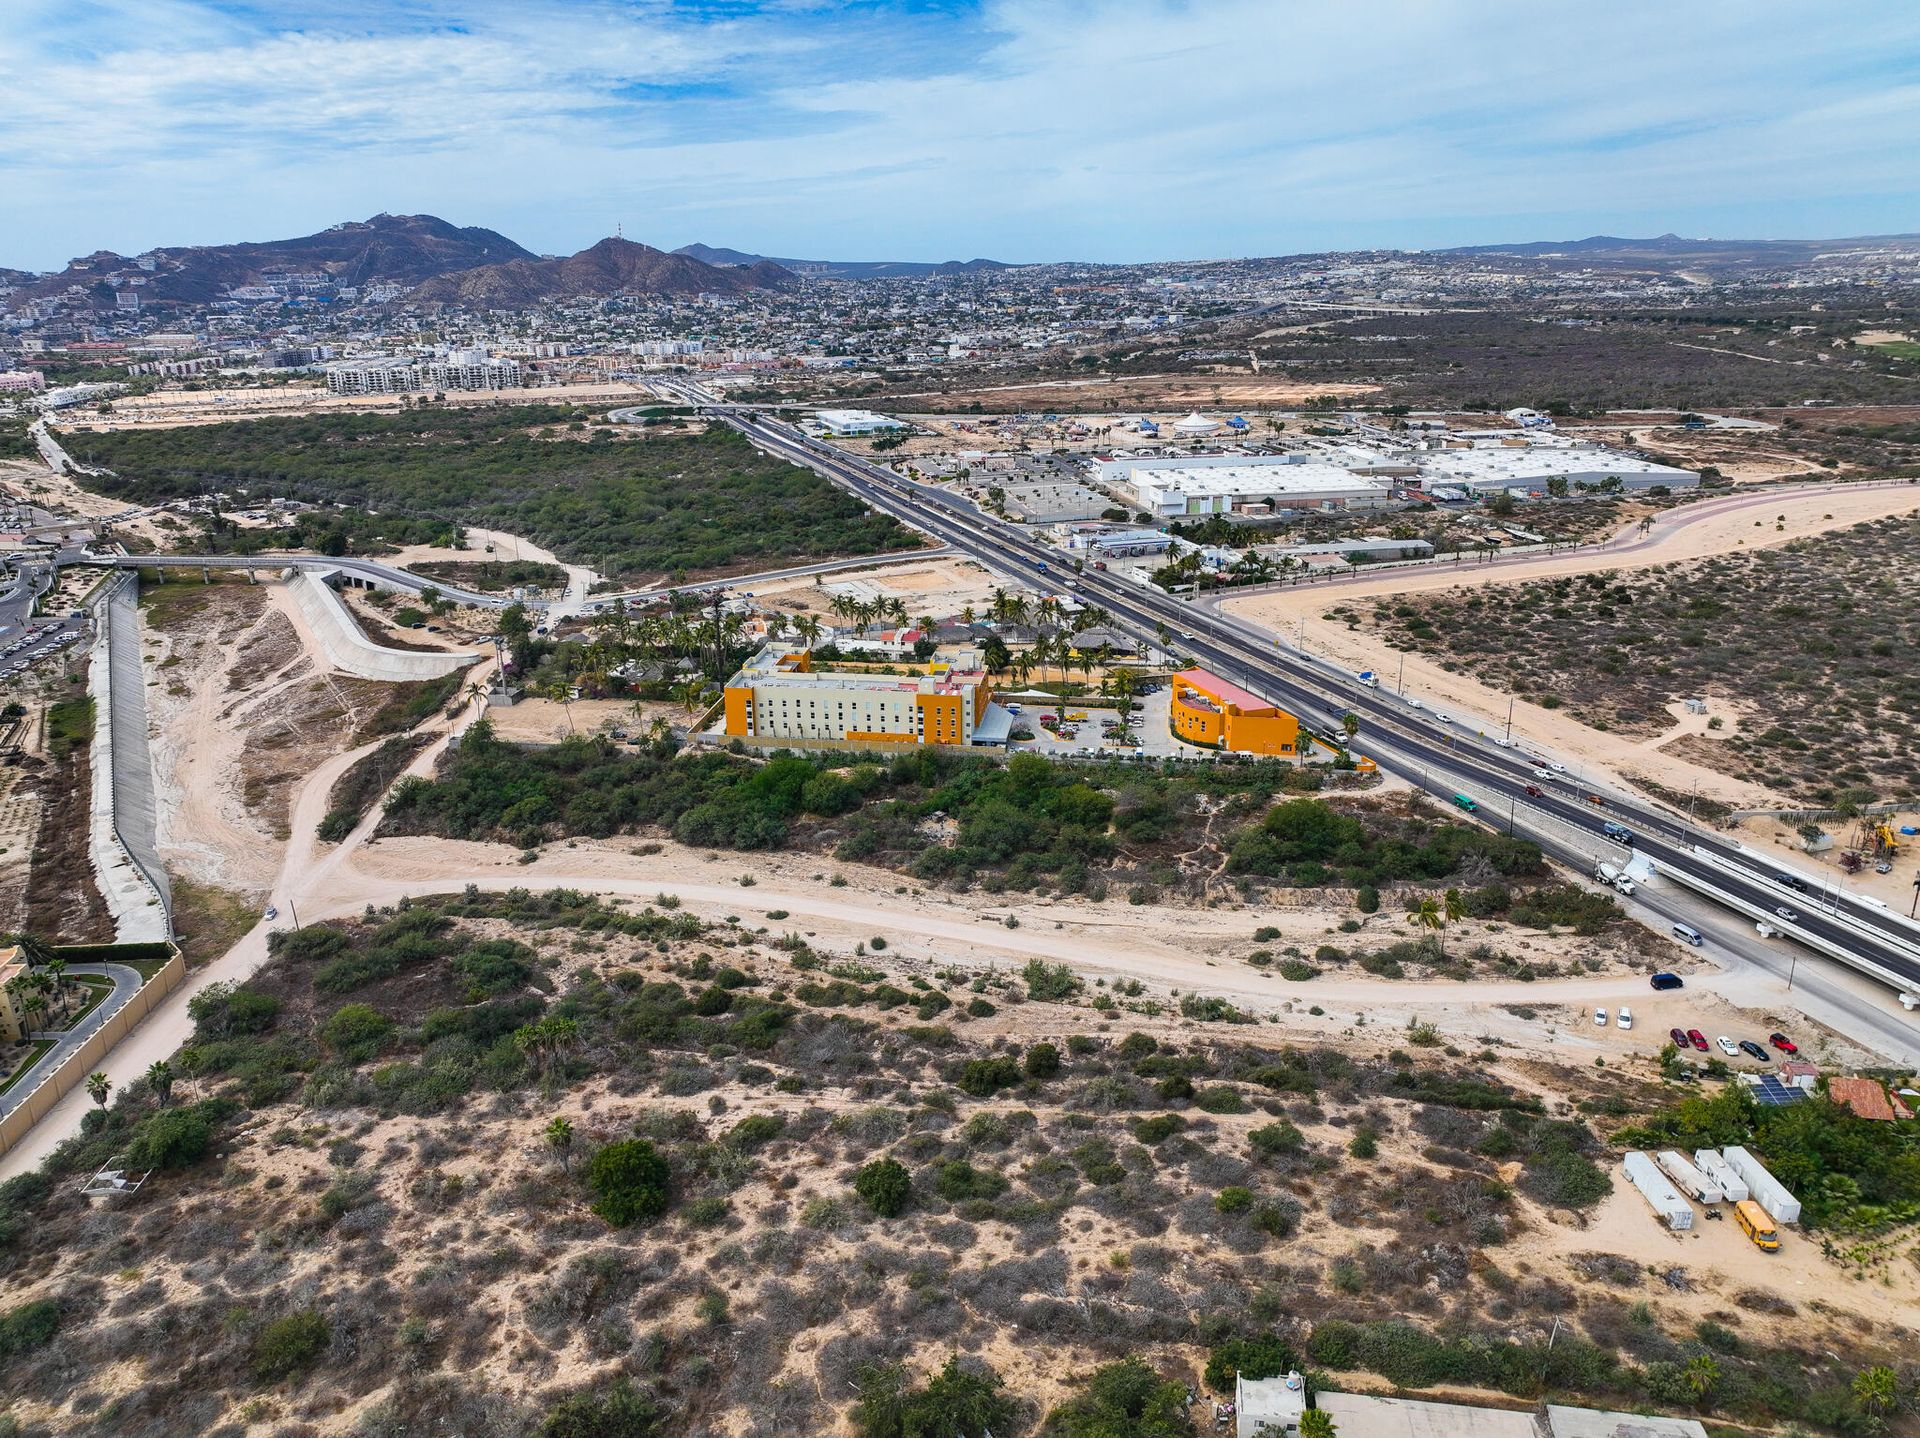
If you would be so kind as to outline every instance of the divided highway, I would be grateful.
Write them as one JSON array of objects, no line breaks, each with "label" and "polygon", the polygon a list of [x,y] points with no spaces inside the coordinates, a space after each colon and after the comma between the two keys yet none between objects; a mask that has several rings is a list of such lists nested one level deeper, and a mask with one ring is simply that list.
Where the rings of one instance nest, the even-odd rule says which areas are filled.
[{"label": "divided highway", "polygon": [[1849,894],[1797,894],[1775,883],[1776,866],[1644,802],[1535,773],[1541,762],[1517,750],[1470,738],[1341,671],[1280,646],[1251,627],[1099,571],[1063,572],[1061,554],[1013,526],[993,520],[951,494],[910,481],[809,438],[781,422],[716,408],[711,411],[762,448],[818,470],[875,507],[1038,589],[1063,589],[1101,606],[1140,638],[1170,632],[1195,660],[1286,707],[1311,728],[1337,734],[1339,716],[1349,711],[1361,716],[1365,750],[1378,763],[1428,792],[1446,796],[1461,792],[1479,803],[1483,817],[1526,833],[1557,859],[1590,870],[1596,852],[1627,856],[1598,832],[1608,819],[1631,829],[1637,850],[1690,887],[1714,886],[1767,913],[1784,904],[1797,911],[1795,920],[1775,926],[1803,932],[1875,969],[1895,975],[1920,994],[1920,925]]}]

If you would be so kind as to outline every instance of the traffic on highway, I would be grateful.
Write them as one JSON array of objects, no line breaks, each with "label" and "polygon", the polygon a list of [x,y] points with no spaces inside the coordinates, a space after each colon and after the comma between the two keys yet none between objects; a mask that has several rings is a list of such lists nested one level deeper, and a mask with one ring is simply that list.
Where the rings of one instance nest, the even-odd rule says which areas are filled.
[{"label": "traffic on highway", "polygon": [[[1595,848],[1637,852],[1685,885],[1740,910],[1771,914],[1796,937],[1905,991],[1920,996],[1920,925],[1859,896],[1838,892],[1807,896],[1792,922],[1777,918],[1780,905],[1808,886],[1763,858],[1661,810],[1571,779],[1558,762],[1507,743],[1477,740],[1411,702],[1361,683],[1358,677],[1286,648],[1242,623],[1095,570],[1058,572],[1060,553],[944,491],[908,480],[750,412],[714,411],[764,449],[816,469],[883,511],[1043,591],[1064,589],[1075,598],[1095,601],[1140,638],[1169,633],[1197,661],[1289,708],[1310,728],[1333,735],[1344,712],[1360,715],[1370,758],[1430,794],[1471,796],[1480,819],[1526,833],[1555,858],[1589,871]],[[1628,836],[1626,844],[1606,832],[1608,826]],[[1576,847],[1568,832],[1579,834],[1586,847]]]}]

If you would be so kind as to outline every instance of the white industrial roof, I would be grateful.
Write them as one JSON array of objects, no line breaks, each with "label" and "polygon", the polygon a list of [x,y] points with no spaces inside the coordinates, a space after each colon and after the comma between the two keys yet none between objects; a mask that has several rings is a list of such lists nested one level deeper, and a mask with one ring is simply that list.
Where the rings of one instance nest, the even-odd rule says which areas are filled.
[{"label": "white industrial roof", "polygon": [[1340,465],[1309,463],[1301,464],[1259,464],[1138,470],[1130,477],[1137,489],[1188,495],[1249,495],[1272,496],[1338,494],[1387,496],[1392,489],[1389,481],[1356,475]]}]

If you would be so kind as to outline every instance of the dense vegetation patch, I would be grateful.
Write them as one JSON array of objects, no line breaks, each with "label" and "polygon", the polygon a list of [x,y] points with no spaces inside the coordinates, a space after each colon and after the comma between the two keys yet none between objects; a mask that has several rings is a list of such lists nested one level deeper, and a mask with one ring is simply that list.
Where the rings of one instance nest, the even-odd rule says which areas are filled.
[{"label": "dense vegetation patch", "polygon": [[[619,578],[698,574],[756,563],[915,548],[919,538],[810,471],[765,455],[730,429],[630,443],[564,440],[562,426],[584,425],[585,412],[561,404],[493,409],[423,407],[397,412],[258,419],[229,424],[68,436],[75,458],[113,471],[95,486],[118,497],[149,502],[224,491],[236,506],[280,496],[344,508],[296,518],[291,538],[333,554],[363,549],[374,539],[393,543],[444,542],[459,525],[478,524],[522,534],[563,556]],[[213,536],[218,546],[287,544],[288,532],[225,526]]]}]

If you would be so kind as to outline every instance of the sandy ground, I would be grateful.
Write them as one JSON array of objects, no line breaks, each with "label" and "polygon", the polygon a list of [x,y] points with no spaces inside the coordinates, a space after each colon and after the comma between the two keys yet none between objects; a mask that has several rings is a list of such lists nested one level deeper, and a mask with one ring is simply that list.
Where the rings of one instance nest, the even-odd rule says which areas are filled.
[{"label": "sandy ground", "polygon": [[[873,568],[869,571],[856,570],[755,584],[751,592],[759,605],[790,614],[810,613],[833,625],[843,623],[832,613],[831,604],[836,593],[866,599],[899,597],[908,604],[910,622],[926,612],[945,620],[970,605],[983,618],[996,587],[1002,587],[984,567],[972,560],[949,557]],[[890,621],[876,622],[875,630],[892,626]]]},{"label": "sandy ground", "polygon": [[[1352,669],[1376,669],[1390,688],[1404,671],[1404,690],[1485,733],[1504,733],[1510,696],[1433,660],[1389,648],[1376,634],[1325,620],[1326,611],[1340,605],[1359,607],[1376,598],[1463,589],[1564,575],[1648,567],[1753,548],[1775,547],[1810,534],[1920,509],[1920,485],[1886,487],[1814,487],[1705,500],[1664,514],[1643,540],[1633,524],[1607,544],[1550,556],[1516,558],[1504,563],[1400,569],[1220,601],[1226,612],[1275,633],[1302,636],[1307,649]],[[1715,700],[1706,716],[1677,715],[1672,729],[1647,740],[1588,729],[1561,713],[1522,701],[1512,705],[1514,736],[1549,748],[1572,763],[1595,765],[1622,776],[1646,772],[1671,789],[1714,797],[1742,807],[1771,807],[1784,802],[1771,792],[1661,751],[1663,746],[1690,733],[1704,733],[1708,718],[1722,717],[1725,735],[1737,731],[1740,716]]]},{"label": "sandy ground", "polygon": [[1902,836],[1897,832],[1902,825],[1920,828],[1920,809],[1912,809],[1886,816],[1900,845],[1889,874],[1881,875],[1871,863],[1851,875],[1840,867],[1840,855],[1853,844],[1858,832],[1858,821],[1827,820],[1822,824],[1835,840],[1835,848],[1819,854],[1805,853],[1802,841],[1791,823],[1770,817],[1744,820],[1737,829],[1739,839],[1751,847],[1777,854],[1784,864],[1802,872],[1822,877],[1843,892],[1877,898],[1898,913],[1907,914],[1914,905],[1920,877],[1920,836]]},{"label": "sandy ground", "polygon": [[940,391],[910,391],[887,395],[879,402],[888,405],[911,399],[937,399],[946,407],[978,401],[1000,408],[1018,408],[1029,411],[1179,409],[1183,413],[1195,407],[1291,407],[1324,394],[1351,396],[1379,393],[1378,385],[1302,381],[1282,376],[1167,374],[1092,378],[1080,380],[1047,380]]},{"label": "sandy ground", "polygon": [[564,706],[546,699],[522,699],[507,707],[491,706],[486,716],[500,739],[518,743],[557,743],[571,733],[588,734],[621,729],[631,736],[644,737],[655,718],[665,718],[677,733],[684,730],[690,718],[682,705],[667,702],[581,699]]}]

